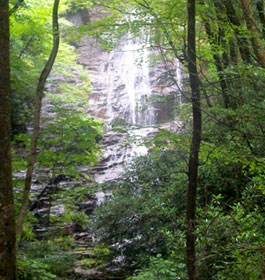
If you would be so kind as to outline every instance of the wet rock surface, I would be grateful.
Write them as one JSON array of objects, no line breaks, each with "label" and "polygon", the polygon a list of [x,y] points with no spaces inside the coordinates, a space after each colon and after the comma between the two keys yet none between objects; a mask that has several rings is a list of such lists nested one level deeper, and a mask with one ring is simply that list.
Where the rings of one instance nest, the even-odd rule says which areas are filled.
[{"label": "wet rock surface", "polygon": [[[159,127],[173,131],[178,133],[182,128],[180,122],[174,121],[176,106],[184,101],[181,92],[183,85],[183,67],[179,61],[172,59],[171,63],[159,62],[152,66],[150,62],[160,52],[148,46],[148,37],[144,34],[140,39],[129,34],[123,36],[118,45],[114,50],[108,52],[101,48],[97,39],[86,36],[76,45],[76,50],[79,55],[78,61],[90,76],[92,89],[89,95],[89,101],[90,107],[86,110],[89,115],[103,120],[106,124],[104,138],[102,144],[104,151],[99,163],[93,171],[94,179],[101,184],[117,180],[124,169],[134,156],[138,156],[147,153],[147,148],[140,144],[144,139],[155,135]],[[101,19],[107,15],[99,5],[86,12],[90,21]],[[70,15],[69,19],[76,25],[81,25],[83,14]]]}]

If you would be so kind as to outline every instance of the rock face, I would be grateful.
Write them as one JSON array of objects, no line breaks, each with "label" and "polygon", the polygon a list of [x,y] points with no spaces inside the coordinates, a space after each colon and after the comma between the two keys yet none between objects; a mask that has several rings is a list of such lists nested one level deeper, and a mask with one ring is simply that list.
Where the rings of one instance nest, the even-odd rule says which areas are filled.
[{"label": "rock face", "polygon": [[[173,60],[171,64],[165,64],[160,62],[151,67],[150,64],[151,59],[158,54],[157,50],[151,49],[147,42],[148,38],[144,34],[141,38],[135,37],[131,34],[126,34],[120,41],[117,48],[109,52],[102,49],[95,38],[84,36],[81,42],[77,45],[76,49],[79,55],[78,62],[83,65],[85,69],[90,75],[92,91],[89,94],[89,100],[90,106],[87,111],[88,114],[97,118],[101,119],[106,123],[105,136],[103,141],[104,149],[104,153],[100,162],[94,171],[95,179],[100,183],[111,181],[117,179],[120,175],[123,169],[123,165],[130,160],[133,155],[140,155],[147,152],[146,147],[129,144],[142,136],[147,136],[154,135],[158,129],[153,127],[174,121],[175,115],[176,105],[182,102],[181,90],[182,86],[182,70],[183,68],[177,60]],[[107,15],[96,5],[92,10],[86,12],[88,14],[85,18],[94,21]],[[84,12],[69,16],[69,20],[77,25],[83,24]],[[114,127],[122,128],[123,132],[111,130]],[[180,128],[180,124],[175,125],[173,124],[175,130]],[[165,125],[168,127],[172,127],[172,125]]]}]

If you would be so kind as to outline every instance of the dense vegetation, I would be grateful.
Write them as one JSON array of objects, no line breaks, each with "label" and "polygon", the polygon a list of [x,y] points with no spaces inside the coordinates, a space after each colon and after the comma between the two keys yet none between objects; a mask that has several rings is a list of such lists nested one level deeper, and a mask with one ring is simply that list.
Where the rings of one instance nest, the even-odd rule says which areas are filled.
[{"label": "dense vegetation", "polygon": [[[197,279],[256,280],[265,278],[265,227],[264,223],[265,183],[265,101],[265,44],[264,39],[265,31],[264,0],[228,0],[196,0],[196,54],[190,45],[191,17],[187,9],[194,1],[120,0],[92,1],[110,11],[104,19],[74,28],[66,19],[66,14],[93,7],[90,1],[61,1],[60,6],[60,25],[62,41],[53,70],[53,77],[46,88],[46,96],[52,106],[50,117],[43,119],[39,137],[35,172],[44,176],[50,187],[44,189],[42,195],[48,198],[47,213],[38,219],[35,211],[43,197],[32,194],[22,237],[17,250],[18,279],[67,279],[69,270],[74,266],[75,258],[70,252],[74,243],[71,224],[84,230],[90,224],[99,244],[95,252],[97,263],[106,268],[115,267],[129,280],[152,279],[156,280]],[[149,151],[147,155],[135,159],[118,182],[99,187],[112,192],[112,197],[103,205],[97,208],[92,217],[81,212],[79,207],[83,197],[94,194],[89,173],[90,167],[96,164],[100,151],[99,143],[102,137],[102,123],[86,115],[87,97],[90,85],[89,77],[82,71],[82,66],[77,64],[77,57],[72,42],[87,34],[98,38],[102,47],[109,50],[115,47],[122,36],[129,32],[133,36],[146,35],[148,47],[159,50],[152,58],[152,64],[159,60],[167,64],[178,58],[192,79],[186,79],[182,92],[186,102],[178,106],[176,118],[183,123],[183,131],[177,134],[161,129],[155,137],[146,141]],[[13,149],[12,154],[14,192],[16,213],[19,212],[24,182],[22,174],[26,170],[31,138],[27,130],[32,127],[35,92],[40,73],[52,47],[51,14],[53,1],[25,1],[10,1],[10,15],[11,115]],[[12,208],[7,215],[1,204],[4,199],[7,183],[2,169],[0,173],[0,212],[3,217],[12,221]],[[185,237],[190,234],[195,240],[196,254],[190,260]],[[193,194],[195,216],[190,215],[186,202],[188,190],[195,187]],[[192,166],[194,152],[194,127],[199,136],[199,161]],[[63,215],[54,215],[51,210],[53,201],[58,201],[66,210]],[[0,78],[0,102],[7,104],[4,93],[9,90]],[[0,252],[0,261],[14,252],[8,249]],[[0,247],[7,246],[6,235],[0,235]],[[43,226],[51,229],[42,235],[36,230]],[[62,188],[60,184],[62,177],[71,184]],[[7,140],[3,136],[1,147],[9,149]],[[0,279],[16,279],[5,274],[0,271]],[[51,88],[57,88],[58,95],[48,94]],[[11,184],[8,195],[8,204],[12,202]],[[5,232],[5,222],[0,222],[0,231]],[[196,128],[196,121],[202,125],[202,132]],[[5,261],[0,265],[0,269],[8,269]],[[202,114],[202,119],[196,119],[196,111]],[[7,119],[1,118],[1,126],[6,124]],[[9,71],[0,65],[4,74]],[[0,11],[0,20],[6,15]],[[9,168],[8,159],[3,168]],[[178,82],[169,74],[168,79]],[[196,74],[195,88],[192,78]],[[198,175],[192,171],[198,167]],[[6,109],[0,107],[0,113]],[[67,83],[67,78],[74,82]],[[3,133],[10,133],[8,128]],[[0,48],[0,54],[5,50]]]},{"label": "dense vegetation", "polygon": [[[201,88],[202,124],[203,128],[199,162],[197,208],[195,233],[196,237],[196,252],[197,279],[262,279],[264,275],[264,221],[264,165],[264,72],[263,58],[264,50],[263,32],[264,28],[264,8],[262,0],[251,3],[247,1],[197,1],[197,55]],[[189,157],[192,128],[190,124],[191,112],[190,102],[195,102],[187,87],[183,94],[189,101],[180,108],[185,129],[181,134],[177,135],[162,130],[153,141],[152,148],[147,156],[139,159],[131,166],[131,171],[115,188],[114,197],[104,206],[96,212],[96,228],[102,237],[102,242],[111,247],[109,260],[116,260],[122,258],[125,269],[140,269],[132,279],[186,279],[185,264],[185,201],[187,192],[189,173]],[[170,62],[172,55],[186,64],[189,58],[187,53],[185,1],[151,1],[130,1],[135,10],[131,21],[127,18],[123,23],[121,11],[126,7],[108,5],[113,7],[113,14],[120,15],[121,22],[135,33],[149,32],[149,44],[160,49],[162,59]],[[121,23],[118,27],[123,33],[124,27]],[[102,33],[101,26],[96,26],[97,30]],[[118,31],[116,26],[109,31]],[[115,37],[112,42],[115,46]],[[109,32],[104,29],[105,34]]]}]

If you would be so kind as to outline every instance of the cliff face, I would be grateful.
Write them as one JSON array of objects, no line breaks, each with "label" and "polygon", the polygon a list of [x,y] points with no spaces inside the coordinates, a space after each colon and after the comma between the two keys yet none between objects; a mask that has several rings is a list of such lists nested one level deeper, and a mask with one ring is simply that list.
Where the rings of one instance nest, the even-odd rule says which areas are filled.
[{"label": "cliff face", "polygon": [[[174,121],[176,107],[181,101],[180,89],[182,86],[182,67],[178,62],[173,60],[172,63],[166,65],[162,62],[157,63],[151,67],[150,64],[152,57],[158,54],[158,50],[151,49],[146,43],[147,39],[145,34],[141,38],[132,36],[132,34],[126,34],[120,41],[117,48],[109,52],[102,49],[99,45],[96,38],[84,36],[81,41],[76,47],[76,50],[79,55],[78,63],[83,64],[85,71],[90,75],[92,91],[89,94],[89,100],[90,106],[87,111],[88,114],[95,117],[103,120],[106,124],[105,136],[103,141],[104,149],[104,153],[98,167],[94,170],[95,178],[98,182],[104,182],[116,179],[121,173],[123,164],[129,161],[132,156],[146,153],[147,149],[143,146],[139,146],[135,144],[129,144],[134,140],[139,140],[141,136],[148,137],[153,134],[158,130],[154,126],[169,127],[177,132],[181,125]],[[106,16],[100,7],[95,7],[93,10],[80,13],[69,16],[69,20],[78,26],[88,20],[93,21]],[[111,129],[118,126],[125,128],[126,132],[115,132]]]}]

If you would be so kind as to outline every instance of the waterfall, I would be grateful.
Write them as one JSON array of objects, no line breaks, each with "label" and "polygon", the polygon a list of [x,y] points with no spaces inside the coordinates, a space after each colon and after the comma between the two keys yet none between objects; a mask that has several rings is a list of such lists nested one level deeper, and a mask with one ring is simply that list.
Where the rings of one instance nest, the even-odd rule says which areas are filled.
[{"label": "waterfall", "polygon": [[[143,38],[130,38],[131,34],[127,34],[122,40],[118,48],[110,52],[108,62],[107,79],[109,88],[107,98],[107,112],[109,123],[115,119],[122,118],[128,123],[134,125],[141,125],[145,126],[154,124],[154,115],[152,106],[148,106],[149,97],[153,94],[152,93],[149,77],[149,53],[148,46],[144,46]],[[120,110],[123,111],[114,113],[113,108],[120,108],[125,107],[127,108]],[[120,97],[117,97],[117,91],[123,92]],[[116,89],[114,85],[114,81],[116,85]]]},{"label": "waterfall", "polygon": [[182,71],[183,72],[181,67],[183,66],[181,64],[178,58],[176,61],[176,79],[177,89],[178,95],[177,93],[178,102],[180,105],[184,102],[182,102],[183,96],[182,98],[183,84],[183,75]]},{"label": "waterfall", "polygon": [[[149,71],[150,67],[149,66],[149,47],[151,47],[147,44],[145,48],[143,50],[142,58],[141,75],[141,81],[138,86],[139,86],[139,95],[140,97],[137,105],[138,107],[138,124],[146,126],[155,124],[155,120],[154,109],[151,104],[150,102],[150,98],[152,95],[151,82],[150,84]],[[146,40],[148,43],[148,38]]]},{"label": "waterfall", "polygon": [[[181,95],[183,75],[182,66],[180,62],[173,59],[170,63],[166,64],[161,61],[154,65],[150,65],[151,56],[160,54],[155,50],[150,48],[146,34],[141,37],[135,37],[129,33],[121,39],[118,47],[109,52],[103,50],[95,47],[91,50],[89,44],[84,42],[80,50],[81,56],[80,61],[87,66],[92,82],[92,91],[90,94],[90,106],[88,114],[102,119],[106,124],[103,142],[104,150],[100,162],[93,170],[93,174],[96,181],[100,183],[112,182],[121,176],[125,165],[131,162],[132,158],[143,155],[148,154],[148,148],[142,143],[144,138],[149,138],[155,135],[158,130],[157,126],[177,132],[180,127],[179,122],[174,119],[175,106],[183,101]],[[98,201],[101,201],[101,197],[102,193],[98,192]]]},{"label": "waterfall", "polygon": [[137,74],[136,57],[138,45],[134,40],[125,40],[125,42],[122,47],[120,58],[116,66],[117,68],[118,73],[124,84],[128,94],[129,99],[130,111],[130,118],[129,118],[132,124],[136,124],[136,98],[135,85]]},{"label": "waterfall", "polygon": [[107,112],[108,122],[111,123],[114,117],[112,104],[112,100],[114,87],[114,76],[111,72],[113,67],[112,58],[113,60],[113,53],[112,51],[109,55],[107,65],[107,80],[108,88],[107,86],[108,91],[107,96]]}]

